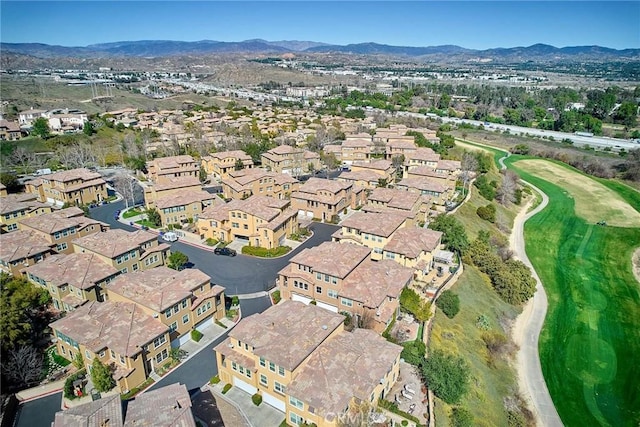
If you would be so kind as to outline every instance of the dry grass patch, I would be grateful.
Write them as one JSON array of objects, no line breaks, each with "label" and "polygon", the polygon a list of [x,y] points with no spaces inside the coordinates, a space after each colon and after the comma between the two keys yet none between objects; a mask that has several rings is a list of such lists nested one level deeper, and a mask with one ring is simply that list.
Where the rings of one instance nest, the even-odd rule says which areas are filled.
[{"label": "dry grass patch", "polygon": [[518,167],[525,171],[559,186],[565,189],[574,200],[576,214],[587,221],[593,223],[603,220],[609,225],[624,227],[640,227],[640,213],[635,210],[621,197],[615,192],[594,180],[586,176],[545,160],[520,160],[515,163]]}]

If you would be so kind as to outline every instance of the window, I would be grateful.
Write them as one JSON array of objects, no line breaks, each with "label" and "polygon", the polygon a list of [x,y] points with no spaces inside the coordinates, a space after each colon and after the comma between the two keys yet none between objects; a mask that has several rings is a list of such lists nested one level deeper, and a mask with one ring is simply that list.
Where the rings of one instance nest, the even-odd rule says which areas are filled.
[{"label": "window", "polygon": [[245,374],[248,378],[251,378],[252,376],[252,374],[250,370],[248,369],[246,369]]},{"label": "window", "polygon": [[177,329],[177,322],[173,322],[170,326],[169,329],[170,327],[170,332],[176,331]]},{"label": "window", "polygon": [[239,228],[239,223],[235,222],[232,222],[232,227],[235,228]]},{"label": "window", "polygon": [[100,351],[99,356],[100,358],[104,358],[106,354],[105,350],[101,350],[103,351]]},{"label": "window", "polygon": [[275,391],[280,393],[285,394],[286,386],[276,381],[274,383],[274,389]]},{"label": "window", "polygon": [[345,298],[341,298],[341,304],[344,306],[348,307],[352,307],[353,305],[353,301],[349,299]]},{"label": "window", "polygon": [[157,354],[155,358],[157,363],[161,363],[164,360],[168,358],[168,353],[167,349],[163,349],[162,352]]},{"label": "window", "polygon": [[15,224],[10,224],[7,228],[8,232],[9,231],[17,230],[18,228],[18,227],[17,223],[13,223]]},{"label": "window", "polygon": [[290,412],[289,418],[292,424],[293,423],[295,425],[299,425],[303,423],[304,421],[302,417],[292,412]]},{"label": "window", "polygon": [[273,372],[276,372],[276,366],[273,362],[269,362],[269,370]]},{"label": "window", "polygon": [[182,322],[183,324],[187,324],[189,321],[189,316],[188,314],[184,314],[182,318]]},{"label": "window", "polygon": [[322,288],[320,286],[316,286],[316,293],[321,294],[322,294]]},{"label": "window", "polygon": [[170,308],[165,311],[165,316],[168,318],[170,318],[172,315],[173,314],[171,308]]},{"label": "window", "polygon": [[328,283],[329,281],[329,275],[325,274],[324,277],[324,281]]},{"label": "window", "polygon": [[56,250],[60,252],[66,250],[68,247],[67,243],[64,242],[56,245]]},{"label": "window", "polygon": [[85,357],[88,359],[92,359],[93,356],[92,355],[88,350],[85,350]]},{"label": "window", "polygon": [[234,362],[232,362],[232,368],[235,372],[237,370],[237,366],[239,366]]},{"label": "window", "polygon": [[135,271],[139,270],[137,269],[139,268],[137,263],[134,263],[132,266],[132,270]]},{"label": "window", "polygon": [[278,366],[278,372],[280,376],[285,376],[285,370],[282,366]]},{"label": "window", "polygon": [[119,358],[121,364],[124,365],[125,365],[125,360],[123,356],[121,354]]},{"label": "window", "polygon": [[333,298],[337,298],[338,296],[338,292],[334,290],[331,289],[327,291],[327,293],[328,297]]},{"label": "window", "polygon": [[267,377],[263,374],[260,374],[260,384],[264,386],[268,387],[268,381]]},{"label": "window", "polygon": [[301,401],[292,396],[289,397],[289,402],[291,405],[300,409],[303,409],[304,405],[305,404]]},{"label": "window", "polygon": [[110,355],[112,359],[115,359],[116,355],[114,351],[112,350],[110,350]]},{"label": "window", "polygon": [[263,358],[261,356],[259,360],[260,366],[265,367],[266,367],[266,360]]},{"label": "window", "polygon": [[322,274],[318,272],[316,274],[316,279],[318,280],[322,280]]},{"label": "window", "polygon": [[155,339],[153,342],[154,346],[154,348],[156,348],[160,346],[166,342],[166,338],[164,334]]},{"label": "window", "polygon": [[245,230],[248,230],[248,225],[246,224],[244,224],[243,227]]},{"label": "window", "polygon": [[181,302],[181,306],[183,309],[187,308],[187,301],[186,299]]},{"label": "window", "polygon": [[123,268],[120,272],[124,274],[125,274],[129,271],[128,270],[125,266],[125,268]]}]

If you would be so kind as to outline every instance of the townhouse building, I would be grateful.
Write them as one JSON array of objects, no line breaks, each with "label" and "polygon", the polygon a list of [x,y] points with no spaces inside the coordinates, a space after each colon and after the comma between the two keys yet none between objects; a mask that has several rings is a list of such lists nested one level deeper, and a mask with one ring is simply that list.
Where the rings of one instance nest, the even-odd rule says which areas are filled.
[{"label": "townhouse building", "polygon": [[160,184],[168,182],[173,178],[186,177],[192,177],[198,179],[199,176],[200,164],[189,155],[181,155],[176,156],[157,158],[147,162],[148,177],[153,183]]},{"label": "townhouse building", "polygon": [[19,222],[19,229],[34,232],[49,242],[49,245],[53,247],[57,253],[70,254],[74,252],[73,248],[72,241],[78,238],[95,233],[104,232],[110,228],[109,224],[104,223],[84,216],[84,212],[80,208],[74,207],[68,208],[43,214],[38,216],[24,219]]},{"label": "townhouse building", "polygon": [[336,426],[341,416],[358,400],[367,400],[375,407],[379,399],[389,392],[399,377],[399,358],[402,348],[385,340],[372,331],[357,329],[353,332],[344,331],[344,316],[314,306],[292,301],[285,301],[261,313],[243,319],[215,349],[220,379],[250,394],[260,393],[264,402],[285,413],[288,424],[313,423],[319,427]]},{"label": "townhouse building", "polygon": [[291,194],[291,203],[293,208],[298,211],[299,215],[309,218],[317,218],[323,221],[328,221],[348,207],[354,208],[364,203],[365,197],[365,192],[363,187],[355,186],[349,182],[334,181],[325,179],[315,178],[311,178]]},{"label": "townhouse building", "polygon": [[383,257],[383,249],[387,243],[397,231],[407,226],[408,221],[405,215],[394,213],[376,213],[356,212],[341,222],[341,228],[331,235],[334,242],[355,244],[368,247],[371,251],[371,258],[375,260],[381,260]]},{"label": "townhouse building", "polygon": [[8,196],[8,192],[6,186],[4,184],[0,183],[0,197],[6,197]]},{"label": "townhouse building", "polygon": [[442,206],[449,200],[453,193],[453,189],[450,187],[437,182],[428,177],[420,176],[414,176],[403,179],[395,185],[397,189],[416,193],[430,197],[434,204]]},{"label": "townhouse building", "polygon": [[405,267],[409,267],[415,270],[415,279],[422,280],[434,267],[434,259],[438,252],[441,246],[443,233],[441,232],[424,228],[414,228],[406,227],[396,231],[383,248],[382,257],[386,260],[391,260],[396,262]]},{"label": "townhouse building", "polygon": [[294,176],[299,176],[322,168],[319,154],[300,148],[294,147],[287,145],[281,145],[266,152],[261,155],[261,166],[269,171],[288,174]]},{"label": "townhouse building", "polygon": [[9,195],[5,194],[0,200],[0,233],[5,233],[17,230],[19,221],[32,217],[52,212],[51,206],[38,201],[36,194],[25,193],[21,194],[13,194]]},{"label": "townhouse building", "polygon": [[269,249],[284,245],[285,239],[298,230],[297,211],[292,208],[290,200],[282,200],[264,196],[252,196],[244,200],[233,200],[226,204],[220,204],[207,208],[200,217],[197,223],[198,231],[202,238],[223,241],[230,241],[236,239],[246,240],[249,245]]},{"label": "townhouse building", "polygon": [[0,270],[17,277],[21,277],[24,269],[41,261],[47,257],[55,253],[49,242],[38,233],[32,231],[22,230],[18,230],[13,232],[4,234],[0,234]]},{"label": "townhouse building", "polygon": [[32,108],[18,113],[18,122],[21,127],[31,127],[33,122],[37,119],[41,117],[46,117],[47,110],[34,109]]},{"label": "townhouse building", "polygon": [[371,250],[363,246],[351,244],[342,244],[335,242],[326,242],[316,247],[304,250],[292,258],[287,266],[278,273],[278,286],[283,299],[303,302],[308,304],[314,301],[317,306],[334,312],[349,313],[358,324],[364,324],[380,333],[390,324],[399,309],[399,298],[402,288],[409,285],[413,277],[413,269],[404,267],[391,261],[371,261]]},{"label": "townhouse building", "polygon": [[197,269],[187,269],[178,271],[162,266],[150,270],[134,272],[119,276],[106,287],[105,299],[112,302],[134,303],[148,315],[159,320],[169,328],[169,336],[172,347],[178,347],[185,343],[191,338],[190,334],[191,330],[200,330],[225,316],[224,295],[225,289],[221,286],[212,284],[209,276]]},{"label": "townhouse building", "polygon": [[52,303],[56,310],[67,312],[74,310],[88,301],[103,301],[103,288],[121,273],[118,269],[99,260],[97,255],[93,254],[73,253],[75,254],[54,254],[42,261],[25,269],[24,274],[31,283],[48,291],[52,298]]},{"label": "townhouse building", "polygon": [[4,120],[0,120],[0,140],[5,141],[11,141],[20,139],[22,136],[21,130],[19,124],[15,122]]},{"label": "townhouse building", "polygon": [[399,136],[397,137],[389,138],[385,144],[385,158],[389,160],[398,157],[403,157],[405,158],[413,154],[418,148],[415,142],[415,138],[412,136]]},{"label": "townhouse building", "polygon": [[165,363],[169,357],[170,349],[169,330],[168,326],[148,314],[139,306],[132,303],[107,301],[103,302],[90,301],[68,313],[65,317],[50,324],[53,333],[56,338],[56,352],[69,360],[73,360],[78,354],[82,355],[85,367],[90,373],[95,359],[99,359],[102,363],[111,367],[115,381],[121,392],[126,392],[143,383],[155,369]]},{"label": "townhouse building", "polygon": [[381,213],[388,212],[401,214],[407,217],[408,221],[407,225],[413,226],[425,220],[425,215],[429,210],[431,206],[431,201],[429,196],[425,196],[415,193],[396,189],[382,188],[376,188],[368,195],[366,204],[362,208],[362,212]]},{"label": "townhouse building", "polygon": [[85,168],[80,168],[44,175],[34,180],[26,181],[25,186],[26,192],[37,195],[39,201],[61,206],[65,204],[82,205],[105,200],[108,196],[106,187],[106,183],[98,173],[92,172]]},{"label": "townhouse building", "polygon": [[224,179],[228,177],[229,172],[235,171],[241,169],[252,169],[254,165],[252,158],[242,150],[231,150],[233,151],[228,151],[213,153],[202,158],[201,163],[208,175],[213,175],[214,178],[219,179]]},{"label": "townhouse building", "polygon": [[273,197],[279,199],[288,199],[290,195],[293,191],[297,191],[300,186],[300,182],[288,174],[284,173],[270,172],[264,169],[258,168],[253,169],[245,169],[237,171],[232,171],[227,174],[227,178],[222,179],[222,189],[224,197],[230,199],[243,199],[253,195]]},{"label": "townhouse building", "polygon": [[364,170],[352,171],[344,171],[335,179],[338,181],[348,183],[354,186],[370,190],[377,188],[383,185],[387,185],[389,182],[384,180],[384,178],[379,174],[371,170],[362,169]]},{"label": "townhouse building", "polygon": [[[372,157],[375,151],[376,147],[370,134],[363,134],[347,135],[345,140],[340,147],[341,154],[339,159],[343,162],[341,163],[350,165],[355,161],[369,161]],[[328,151],[333,151],[330,147]]]},{"label": "townhouse building", "polygon": [[418,166],[410,169],[404,173],[404,178],[425,178],[433,182],[444,186],[448,188],[455,188],[456,180],[454,176],[449,174],[439,173],[433,168],[429,166]]},{"label": "townhouse building", "polygon": [[148,209],[154,209],[158,200],[170,195],[201,191],[202,190],[202,186],[198,178],[191,176],[182,176],[184,177],[165,178],[162,183],[145,183],[143,184],[145,207]]},{"label": "townhouse building", "polygon": [[196,221],[202,213],[205,208],[214,204],[223,202],[220,198],[215,195],[199,189],[200,190],[187,190],[182,192],[172,193],[157,199],[155,206],[160,215],[162,227],[166,227],[169,224],[182,224]]},{"label": "townhouse building", "polygon": [[434,152],[431,148],[425,147],[420,147],[413,152],[409,154],[405,155],[404,172],[404,176],[406,177],[407,172],[411,169],[416,167],[425,166],[435,170],[440,159],[440,155]]},{"label": "townhouse building", "polygon": [[373,189],[380,186],[385,186],[394,182],[395,178],[395,169],[390,160],[376,159],[367,162],[361,161],[354,161],[351,165],[351,170],[347,172],[342,172],[338,178],[339,181],[351,182],[353,184],[369,189]]},{"label": "townhouse building", "polygon": [[135,399],[124,402],[118,394],[102,398],[91,402],[78,405],[56,413],[51,427],[76,427],[80,425],[88,427],[159,426],[196,427],[195,419],[191,409],[192,404],[188,390],[184,384],[176,383],[137,395]]},{"label": "townhouse building", "polygon": [[170,246],[165,243],[159,244],[157,235],[148,231],[140,230],[129,232],[119,229],[114,229],[99,233],[92,234],[73,240],[74,253],[83,253],[94,254],[103,262],[116,268],[122,273],[126,273],[151,269],[165,264],[170,253]]}]

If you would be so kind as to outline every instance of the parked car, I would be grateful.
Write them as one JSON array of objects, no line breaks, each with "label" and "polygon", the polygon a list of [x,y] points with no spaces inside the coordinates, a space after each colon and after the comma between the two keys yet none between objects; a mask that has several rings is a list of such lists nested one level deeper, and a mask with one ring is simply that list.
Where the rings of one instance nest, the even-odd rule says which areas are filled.
[{"label": "parked car", "polygon": [[162,234],[163,241],[164,240],[170,242],[174,242],[178,240],[178,237],[176,233],[172,232],[166,232]]},{"label": "parked car", "polygon": [[237,255],[237,253],[235,250],[225,247],[223,248],[215,248],[214,250],[214,254],[219,255],[232,256],[232,257]]}]

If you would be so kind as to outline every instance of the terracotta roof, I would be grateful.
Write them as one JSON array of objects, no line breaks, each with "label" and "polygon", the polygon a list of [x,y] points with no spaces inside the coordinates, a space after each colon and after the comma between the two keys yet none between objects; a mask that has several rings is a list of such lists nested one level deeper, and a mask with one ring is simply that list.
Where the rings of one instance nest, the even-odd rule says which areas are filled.
[{"label": "terracotta roof", "polygon": [[370,162],[356,161],[352,162],[352,168],[361,168],[382,171],[386,171],[392,167],[392,161],[387,160],[378,159],[380,160],[374,160]]},{"label": "terracotta roof", "polygon": [[339,295],[363,303],[365,307],[376,308],[380,306],[389,297],[398,299],[403,288],[409,284],[413,277],[414,270],[412,268],[404,267],[394,261],[390,260],[373,261],[369,259],[362,263],[357,267],[343,280],[340,288]]},{"label": "terracotta roof", "polygon": [[437,182],[432,181],[427,177],[419,177],[412,177],[406,178],[395,185],[400,188],[405,186],[411,189],[416,189],[424,191],[433,191],[437,193],[444,193],[448,187]]},{"label": "terracotta roof", "polygon": [[0,199],[0,215],[26,210],[30,212],[37,209],[42,208],[49,210],[52,208],[48,205],[40,202],[36,200],[37,196],[30,193],[24,194],[10,194]]},{"label": "terracotta roof", "polygon": [[406,228],[397,231],[385,246],[383,250],[407,256],[406,257],[415,259],[423,252],[432,252],[436,250],[441,240],[443,233],[438,231],[422,228]]},{"label": "terracotta roof", "polygon": [[55,211],[34,217],[26,218],[20,221],[21,226],[25,226],[42,232],[51,235],[58,231],[72,228],[79,230],[91,225],[98,225],[97,231],[101,231],[102,227],[109,227],[108,224],[82,216],[69,216],[65,209],[61,211]]},{"label": "terracotta roof", "polygon": [[201,184],[198,178],[193,176],[182,176],[176,177],[164,178],[164,182],[153,185],[153,188],[157,191],[161,191],[181,188],[195,186],[201,189]]},{"label": "terracotta roof", "polygon": [[27,268],[25,271],[59,287],[65,284],[68,284],[81,289],[87,289],[104,280],[120,273],[116,268],[101,261],[96,255],[92,254],[75,253],[73,254],[55,254],[38,263]]},{"label": "terracotta roof", "polygon": [[378,201],[385,204],[389,207],[409,211],[413,209],[416,204],[420,201],[420,195],[415,193],[411,193],[403,190],[383,188],[376,188],[371,193],[368,198],[369,201]]},{"label": "terracotta roof", "polygon": [[395,214],[391,213],[374,213],[356,212],[344,220],[343,220],[340,227],[353,228],[362,232],[365,233],[383,237],[388,237],[402,226],[406,220],[406,215]]},{"label": "terracotta roof", "polygon": [[421,147],[413,152],[409,153],[405,156],[405,160],[407,163],[412,159],[423,161],[436,162],[440,160],[440,155],[434,152],[431,148],[425,147]]},{"label": "terracotta roof", "polygon": [[6,262],[18,261],[22,259],[29,258],[39,254],[46,253],[51,251],[51,244],[34,231],[18,230],[13,232],[4,234],[0,234],[0,259]]},{"label": "terracotta roof", "polygon": [[124,427],[195,427],[196,423],[191,409],[192,405],[189,393],[184,384],[175,383],[170,385],[151,391],[139,395],[127,405]]},{"label": "terracotta roof", "polygon": [[201,203],[208,200],[220,199],[215,195],[202,190],[191,190],[187,189],[182,192],[170,194],[159,198],[156,202],[156,208],[161,209],[179,206],[183,206],[198,202]]},{"label": "terracotta roof", "polygon": [[157,240],[157,235],[149,231],[139,230],[132,232],[128,232],[121,229],[112,229],[99,233],[94,233],[74,240],[73,244],[106,257],[112,259],[119,255],[138,248],[144,243]]},{"label": "terracotta roof", "polygon": [[304,249],[289,260],[292,269],[297,269],[291,264],[298,264],[311,267],[314,272],[318,272],[341,278],[345,277],[358,265],[370,256],[371,249],[363,246],[343,244],[336,242],[325,242],[318,246]]},{"label": "terracotta roof", "polygon": [[41,176],[40,179],[50,180],[51,181],[66,182],[80,179],[83,181],[101,180],[103,184],[106,181],[102,180],[100,173],[92,172],[85,168],[79,168],[70,170],[58,172]]},{"label": "terracotta roof", "polygon": [[63,411],[60,411],[55,414],[55,418],[51,427],[122,427],[124,418],[123,413],[122,403],[119,393],[111,396],[106,397],[80,405],[71,407]]}]

